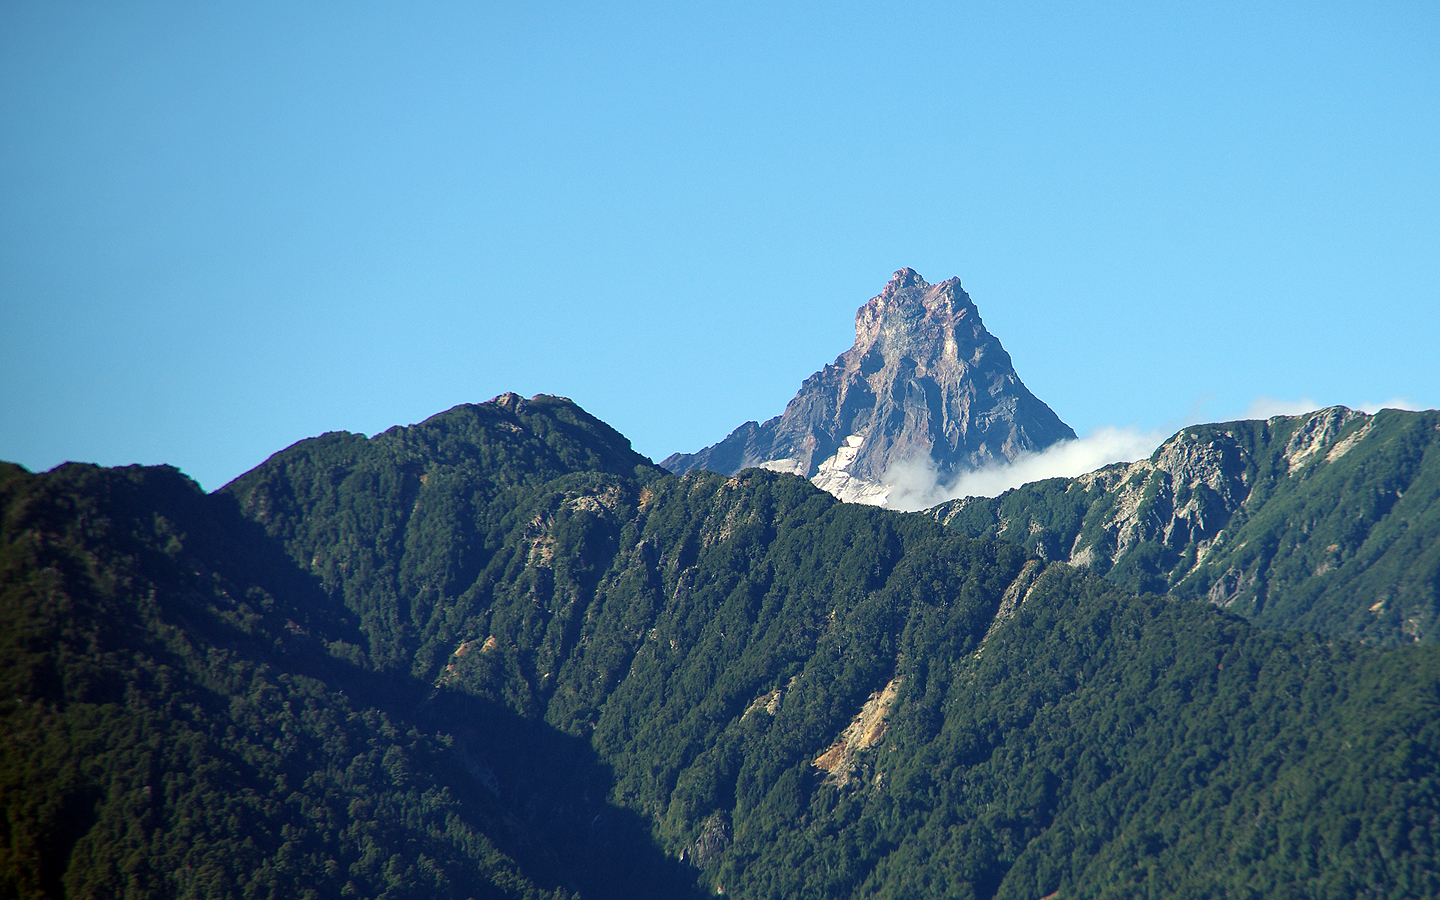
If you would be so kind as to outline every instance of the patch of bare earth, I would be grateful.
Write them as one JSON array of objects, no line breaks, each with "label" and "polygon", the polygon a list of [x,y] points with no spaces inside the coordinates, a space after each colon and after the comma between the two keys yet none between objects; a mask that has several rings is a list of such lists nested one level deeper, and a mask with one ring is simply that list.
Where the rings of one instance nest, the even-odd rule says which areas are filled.
[{"label": "patch of bare earth", "polygon": [[834,744],[814,760],[813,765],[827,772],[827,780],[843,785],[848,783],[855,767],[855,753],[874,746],[882,740],[888,723],[889,714],[898,694],[901,678],[898,674],[880,690],[871,694],[859,713]]}]

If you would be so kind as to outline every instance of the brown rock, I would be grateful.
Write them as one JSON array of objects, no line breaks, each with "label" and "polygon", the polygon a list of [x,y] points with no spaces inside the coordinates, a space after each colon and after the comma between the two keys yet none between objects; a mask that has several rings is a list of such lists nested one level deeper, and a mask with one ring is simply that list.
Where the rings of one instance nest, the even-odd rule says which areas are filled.
[{"label": "brown rock", "polygon": [[815,478],[827,462],[827,472],[816,482],[844,497],[837,484],[880,484],[891,466],[928,459],[942,478],[1076,437],[1073,431],[1023,385],[1001,343],[983,327],[977,308],[956,278],[932,286],[910,268],[898,270],[882,292],[857,310],[855,346],[806,380],[783,414],[763,423],[747,422],[718,444],[692,454],[674,454],[661,465],[680,474],[696,467],[731,475],[752,466],[776,469]]}]

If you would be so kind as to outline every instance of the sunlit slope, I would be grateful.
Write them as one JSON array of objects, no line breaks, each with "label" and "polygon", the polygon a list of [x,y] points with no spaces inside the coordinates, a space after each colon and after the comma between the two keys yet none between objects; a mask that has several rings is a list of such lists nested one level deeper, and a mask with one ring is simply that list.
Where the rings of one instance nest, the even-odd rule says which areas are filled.
[{"label": "sunlit slope", "polygon": [[991,499],[972,498],[938,506],[930,513],[963,534],[1014,541],[1047,558],[1084,566],[1132,589],[1166,591],[1183,598],[1205,598],[1267,627],[1307,629],[1385,644],[1434,640],[1440,608],[1440,413],[1384,410],[1372,416],[1338,407],[1302,416],[1188,427],[1164,443],[1148,460],[1111,466],[1086,476],[1033,483]]}]

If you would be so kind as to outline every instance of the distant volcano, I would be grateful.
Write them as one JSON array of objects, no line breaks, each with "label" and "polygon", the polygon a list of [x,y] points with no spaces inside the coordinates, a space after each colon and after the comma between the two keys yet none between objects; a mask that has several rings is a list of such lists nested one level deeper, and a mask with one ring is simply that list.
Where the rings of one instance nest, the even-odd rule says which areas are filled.
[{"label": "distant volcano", "polygon": [[900,269],[881,293],[857,310],[855,345],[805,381],[783,414],[763,423],[747,422],[717,444],[692,454],[673,454],[660,465],[679,474],[697,468],[728,474],[755,467],[800,474],[844,500],[882,505],[889,491],[885,475],[899,465],[932,465],[941,479],[1075,438],[1075,432],[1023,385],[1001,343],[985,329],[976,307],[956,277],[932,286],[910,268]]}]

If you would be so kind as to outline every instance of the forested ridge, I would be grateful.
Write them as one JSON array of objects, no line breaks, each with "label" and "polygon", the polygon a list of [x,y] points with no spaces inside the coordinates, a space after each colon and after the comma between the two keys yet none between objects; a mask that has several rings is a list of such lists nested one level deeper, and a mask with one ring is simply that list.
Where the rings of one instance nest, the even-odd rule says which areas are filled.
[{"label": "forested ridge", "polygon": [[841,503],[796,476],[768,473],[667,475],[633,452],[624,438],[563,399],[502,397],[372,437],[337,433],[298,443],[211,496],[171,469],[65,467],[39,476],[6,467],[3,494],[4,843],[0,843],[0,896],[685,896],[716,892],[743,897],[1325,897],[1440,895],[1440,652],[1428,645],[1381,649],[1313,633],[1265,629],[1211,604],[1131,591],[1097,574],[1046,561],[1018,543],[967,537],[927,517]]},{"label": "forested ridge", "polygon": [[1165,592],[1182,599],[1207,599],[1269,628],[1301,628],[1383,645],[1433,641],[1440,633],[1440,411],[1383,410],[1373,416],[1336,406],[1305,415],[1186,427],[1145,461],[1116,464],[1089,475],[1031,483],[994,498],[969,498],[938,506],[929,513],[965,535],[1014,541],[1047,558],[1075,562],[1129,589]]}]

